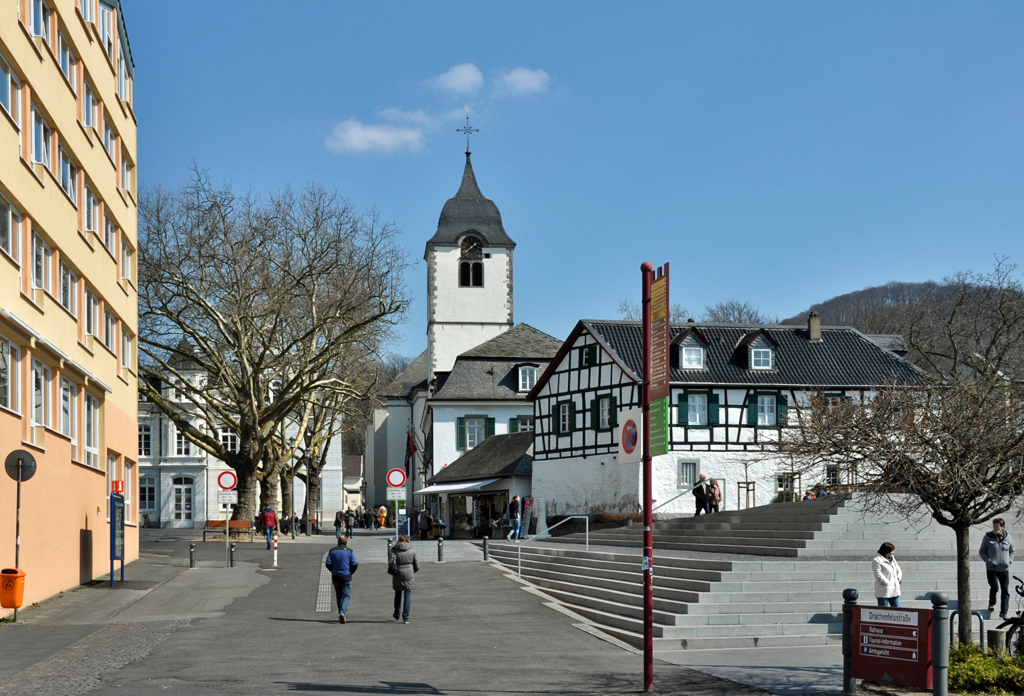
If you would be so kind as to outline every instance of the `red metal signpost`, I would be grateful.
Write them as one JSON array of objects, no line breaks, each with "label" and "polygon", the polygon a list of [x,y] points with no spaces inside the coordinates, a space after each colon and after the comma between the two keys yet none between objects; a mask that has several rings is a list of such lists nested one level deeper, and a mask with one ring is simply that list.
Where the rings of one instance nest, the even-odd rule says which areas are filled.
[{"label": "red metal signpost", "polygon": [[932,611],[928,609],[906,609],[883,607],[857,607],[853,613],[852,634],[854,646],[852,658],[852,674],[853,678],[927,690],[933,689],[932,654]]}]

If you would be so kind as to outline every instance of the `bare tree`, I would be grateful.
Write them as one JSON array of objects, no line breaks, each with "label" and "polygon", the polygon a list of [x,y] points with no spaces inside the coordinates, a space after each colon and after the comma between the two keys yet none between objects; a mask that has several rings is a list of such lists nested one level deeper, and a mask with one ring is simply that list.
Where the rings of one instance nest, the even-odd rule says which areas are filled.
[{"label": "bare tree", "polygon": [[961,642],[971,641],[970,527],[987,521],[1017,505],[1024,494],[1024,385],[1020,357],[1024,336],[1024,289],[1014,277],[1015,267],[1001,259],[987,276],[961,272],[907,308],[907,340],[919,364],[929,367],[918,385],[892,382],[882,385],[865,403],[849,403],[824,394],[813,395],[807,405],[797,407],[797,427],[788,429],[775,450],[793,456],[807,472],[828,464],[836,465],[847,480],[859,480],[866,507],[912,519],[924,512],[938,523],[954,530],[957,550],[957,584]]},{"label": "bare tree", "polygon": [[[629,298],[619,301],[618,312],[621,318],[628,321],[642,321],[642,307],[636,302]],[[678,303],[672,303],[670,322],[678,323],[685,322],[690,318],[690,313]]]},{"label": "bare tree", "polygon": [[766,325],[778,323],[778,319],[763,313],[757,308],[751,305],[748,301],[741,302],[731,299],[706,306],[702,317],[702,321],[714,323],[745,325]]},{"label": "bare tree", "polygon": [[[262,483],[260,497],[264,504],[276,497],[281,467],[295,453],[283,436],[287,422],[298,424],[297,441],[303,441],[318,394],[329,394],[343,405],[370,399],[378,379],[380,356],[407,304],[402,277],[407,260],[396,243],[396,227],[382,222],[375,211],[360,215],[337,193],[312,184],[297,195],[287,190],[265,198],[235,194],[229,186],[214,188],[205,172],[194,169],[189,182],[178,190],[152,189],[142,193],[139,209],[140,355],[140,391],[168,416],[185,438],[239,472],[239,500],[234,519],[252,519],[257,482]],[[237,434],[238,449],[227,447],[218,436],[218,428],[229,428]],[[169,398],[153,379],[174,384],[183,400]]]}]

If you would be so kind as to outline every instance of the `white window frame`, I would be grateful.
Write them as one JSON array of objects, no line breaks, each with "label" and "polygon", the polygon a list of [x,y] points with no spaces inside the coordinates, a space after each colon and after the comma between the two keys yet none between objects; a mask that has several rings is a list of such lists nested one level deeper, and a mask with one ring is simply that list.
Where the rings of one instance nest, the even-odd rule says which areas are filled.
[{"label": "white window frame", "polygon": [[118,43],[118,64],[117,68],[118,78],[118,95],[122,102],[130,102],[130,77],[128,73],[128,69],[126,57],[127,53],[124,49],[124,45],[119,36]]},{"label": "white window frame", "polygon": [[94,7],[95,0],[81,0],[80,5],[82,16],[85,22],[95,23],[96,19],[95,6]]},{"label": "white window frame", "polygon": [[62,32],[58,32],[58,63],[62,72],[72,86],[73,91],[77,92],[76,77],[77,63],[77,59],[70,45]]},{"label": "white window frame", "polygon": [[122,329],[121,335],[122,337],[121,345],[122,349],[121,362],[121,367],[130,371],[132,370],[133,346],[133,336],[127,331]]},{"label": "white window frame", "polygon": [[51,292],[52,254],[52,249],[37,233],[33,232],[32,284],[33,288]]},{"label": "white window frame", "polygon": [[61,399],[60,422],[60,432],[71,439],[72,443],[76,443],[76,416],[77,386],[67,378],[62,376],[61,379]]},{"label": "white window frame", "polygon": [[699,347],[682,346],[682,355],[681,366],[685,369],[704,369],[704,349]]},{"label": "white window frame", "polygon": [[90,127],[95,129],[97,125],[98,109],[98,101],[92,88],[88,81],[84,81],[84,86],[85,96],[83,109],[84,113],[85,126]]},{"label": "white window frame", "polygon": [[123,149],[121,155],[121,189],[130,192],[133,167]]},{"label": "white window frame", "polygon": [[796,477],[794,473],[790,472],[780,472],[776,474],[777,492],[792,492],[796,490]]},{"label": "white window frame", "polygon": [[19,248],[21,219],[20,215],[13,205],[2,196],[0,196],[0,249],[10,257],[20,264]]},{"label": "white window frame", "polygon": [[[116,471],[117,455],[108,451],[106,466],[106,479],[107,495],[113,492],[113,481],[116,480]],[[109,522],[109,505],[107,510]]]},{"label": "white window frame", "polygon": [[0,55],[0,105],[4,108],[14,121],[20,125],[20,106],[21,86],[20,82],[7,62]]},{"label": "white window frame", "polygon": [[134,463],[127,459],[124,459],[124,471],[123,475],[124,487],[125,520],[126,524],[132,524],[133,517],[131,508],[133,503],[133,488],[132,484],[133,480]]},{"label": "white window frame", "polygon": [[475,417],[466,417],[465,421],[466,433],[466,447],[467,451],[481,444],[486,438],[486,427],[487,417],[473,416]]},{"label": "white window frame", "polygon": [[237,432],[231,428],[219,428],[219,441],[229,452],[236,453],[239,451],[239,440]]},{"label": "white window frame", "polygon": [[69,198],[77,205],[77,180],[78,168],[64,149],[65,148],[59,147],[60,167],[60,185]]},{"label": "white window frame", "polygon": [[132,276],[132,267],[133,251],[128,245],[122,237],[121,242],[121,278],[124,280],[131,280]]},{"label": "white window frame", "polygon": [[91,394],[86,393],[85,398],[86,411],[85,418],[85,457],[87,465],[94,468],[98,468],[99,422],[99,399]]},{"label": "white window frame", "polygon": [[52,379],[52,368],[38,360],[33,360],[32,369],[32,404],[31,413],[32,425],[48,427],[51,423],[51,410],[50,391]]},{"label": "white window frame", "polygon": [[0,406],[14,412],[20,412],[18,400],[19,396],[18,382],[20,359],[20,350],[15,344],[0,335]]},{"label": "white window frame", "polygon": [[773,367],[773,351],[769,348],[751,348],[751,369],[758,370],[771,370]]},{"label": "white window frame", "polygon": [[680,459],[677,463],[677,487],[681,490],[690,490],[696,485],[699,477],[699,462],[691,459]]},{"label": "white window frame", "polygon": [[536,384],[537,376],[537,367],[533,366],[524,366],[519,368],[519,392],[527,392],[533,389]]},{"label": "white window frame", "polygon": [[518,416],[518,426],[520,432],[533,432],[535,429],[535,420],[534,416]]},{"label": "white window frame", "polygon": [[152,426],[148,423],[139,423],[139,441],[138,443],[139,457],[152,457]]},{"label": "white window frame", "polygon": [[77,289],[78,277],[70,267],[62,261],[60,263],[60,288],[59,301],[62,306],[73,315],[77,316]]},{"label": "white window frame", "polygon": [[116,133],[110,125],[108,119],[104,117],[103,145],[109,156],[114,159],[115,148],[117,139]]},{"label": "white window frame", "polygon": [[708,425],[708,394],[704,393],[691,393],[687,395],[687,425],[692,426],[704,426]]},{"label": "white window frame", "polygon": [[51,157],[51,151],[52,129],[47,122],[38,109],[33,104],[32,109],[33,122],[32,125],[33,130],[32,135],[32,154],[33,162],[43,164],[47,169],[51,169],[52,164]]},{"label": "white window frame", "polygon": [[48,43],[49,37],[50,23],[52,18],[50,6],[43,0],[30,0],[30,10],[31,34],[41,38]]},{"label": "white window frame", "polygon": [[87,183],[85,186],[85,225],[86,232],[91,232],[95,234],[97,231],[97,220],[99,209],[99,203],[98,198],[93,192]]},{"label": "white window frame", "polygon": [[191,456],[191,442],[187,439],[182,431],[176,428],[175,429],[175,455],[178,456],[187,457]]},{"label": "white window frame", "polygon": [[146,476],[139,479],[139,507],[140,511],[148,511],[156,509],[156,478],[151,476]]},{"label": "white window frame", "polygon": [[103,50],[105,50],[110,61],[113,62],[114,58],[114,10],[113,6],[100,0],[99,5],[99,28]]},{"label": "white window frame", "polygon": [[570,434],[572,431],[571,414],[571,404],[568,402],[558,404],[559,428],[559,434],[566,435]]},{"label": "white window frame", "polygon": [[776,395],[760,394],[757,397],[757,410],[758,408],[757,419],[758,427],[773,427],[777,425],[777,399]]},{"label": "white window frame", "polygon": [[598,401],[598,428],[601,430],[607,430],[611,428],[611,397],[601,397]]},{"label": "white window frame", "polygon": [[98,337],[98,320],[99,301],[96,295],[90,288],[85,287],[85,316],[86,320],[85,327],[85,334]]},{"label": "white window frame", "polygon": [[112,253],[114,252],[116,237],[116,227],[108,215],[104,214],[104,227],[103,242],[105,247]]},{"label": "white window frame", "polygon": [[113,314],[104,309],[104,330],[103,343],[111,352],[115,351],[117,346],[116,339],[117,320]]}]

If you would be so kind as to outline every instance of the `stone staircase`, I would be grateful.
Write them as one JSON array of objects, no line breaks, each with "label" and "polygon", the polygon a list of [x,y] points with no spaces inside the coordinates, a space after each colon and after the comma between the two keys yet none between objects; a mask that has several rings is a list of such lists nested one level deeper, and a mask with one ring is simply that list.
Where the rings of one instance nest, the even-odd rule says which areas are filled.
[{"label": "stone staircase", "polygon": [[[932,525],[915,528],[902,521],[865,515],[848,501],[835,499],[766,506],[754,509],[657,523],[655,528],[654,619],[655,650],[828,645],[841,643],[842,590],[853,586],[861,592],[861,603],[874,605],[871,560],[883,540],[895,543],[904,573],[903,606],[930,608],[929,593],[942,590],[955,599],[956,587],[952,532]],[[524,545],[490,542],[491,559],[515,574],[521,561],[522,579],[572,613],[608,634],[637,647],[642,647],[643,602],[639,526],[590,534],[591,550],[584,550],[582,534],[534,541]],[[973,607],[985,609],[988,597],[983,562],[971,563]],[[974,530],[971,545],[980,544],[981,530]]]}]

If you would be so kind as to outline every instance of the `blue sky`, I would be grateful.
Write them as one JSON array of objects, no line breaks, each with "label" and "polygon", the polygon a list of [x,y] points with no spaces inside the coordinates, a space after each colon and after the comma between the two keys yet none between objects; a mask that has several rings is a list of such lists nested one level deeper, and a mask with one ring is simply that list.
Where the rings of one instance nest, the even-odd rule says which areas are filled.
[{"label": "blue sky", "polygon": [[621,298],[638,298],[640,262],[672,263],[672,299],[696,314],[719,299],[748,300],[767,313],[788,317],[834,295],[885,282],[937,279],[961,269],[987,270],[995,253],[1024,260],[1024,3],[674,3],[634,5],[595,2],[439,3],[234,2],[180,3],[122,0],[136,67],[140,184],[176,185],[185,179],[191,159],[242,190],[267,191],[314,182],[334,187],[359,207],[375,206],[401,228],[412,266],[407,278],[414,301],[395,351],[412,357],[426,346],[424,243],[434,232],[442,205],[459,188],[465,140],[455,132],[466,104],[480,133],[473,137],[474,165],[482,191],[500,207],[506,230],[515,241],[515,318],[563,339],[579,318],[613,318]]}]

